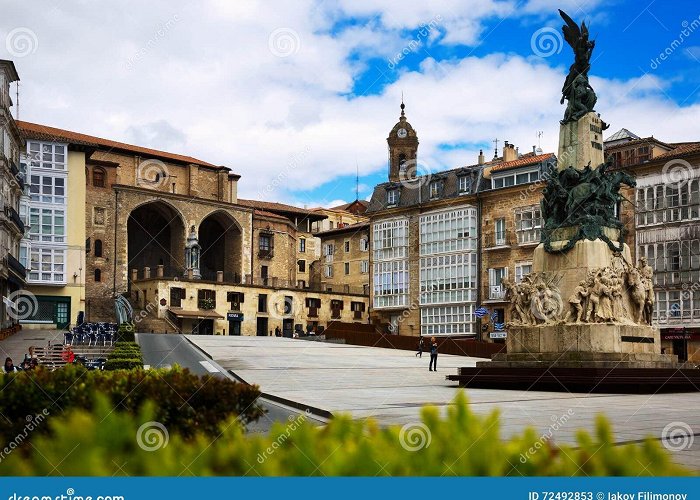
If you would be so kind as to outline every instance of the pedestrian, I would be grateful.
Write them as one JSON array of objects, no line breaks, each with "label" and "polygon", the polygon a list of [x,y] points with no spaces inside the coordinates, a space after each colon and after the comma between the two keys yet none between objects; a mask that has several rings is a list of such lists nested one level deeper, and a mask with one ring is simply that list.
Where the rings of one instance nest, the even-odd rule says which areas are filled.
[{"label": "pedestrian", "polygon": [[281,330],[278,325],[277,327],[276,325],[275,330],[275,336],[277,337],[281,337],[282,335]]},{"label": "pedestrian", "polygon": [[269,335],[269,336],[273,336],[273,330],[270,330]]},{"label": "pedestrian", "polygon": [[424,345],[424,340],[422,336],[420,336],[420,337],[417,348],[416,357],[418,357],[422,358],[422,353]]},{"label": "pedestrian", "polygon": [[10,357],[7,357],[5,361],[4,368],[5,373],[9,373],[19,371],[19,369],[18,368],[14,366],[13,361]]},{"label": "pedestrian", "polygon": [[437,371],[437,367],[438,345],[435,336],[431,338],[430,354],[430,358],[429,371]]}]

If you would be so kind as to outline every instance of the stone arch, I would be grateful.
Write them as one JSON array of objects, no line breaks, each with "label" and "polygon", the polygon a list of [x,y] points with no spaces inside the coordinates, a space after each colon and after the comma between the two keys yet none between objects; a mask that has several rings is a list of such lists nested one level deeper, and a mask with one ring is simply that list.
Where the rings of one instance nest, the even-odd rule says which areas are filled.
[{"label": "stone arch", "polygon": [[203,280],[215,280],[218,271],[223,271],[225,282],[237,282],[241,280],[241,264],[243,231],[239,223],[231,213],[222,209],[218,209],[209,213],[201,219],[197,232],[201,248],[200,269]]},{"label": "stone arch", "polygon": [[143,201],[135,205],[129,213],[127,220],[127,255],[128,269],[138,269],[140,273],[145,267],[150,267],[154,276],[158,265],[163,265],[165,276],[181,276],[184,271],[184,251],[187,225],[182,213],[175,206],[161,199]]}]

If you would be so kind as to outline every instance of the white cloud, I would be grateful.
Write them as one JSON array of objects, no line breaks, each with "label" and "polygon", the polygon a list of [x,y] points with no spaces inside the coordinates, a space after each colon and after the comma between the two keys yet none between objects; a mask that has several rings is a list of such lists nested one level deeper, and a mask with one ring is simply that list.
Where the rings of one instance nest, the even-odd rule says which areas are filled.
[{"label": "white cloud", "polygon": [[[35,53],[15,61],[22,78],[21,107],[23,119],[194,156],[229,167],[244,176],[239,184],[241,197],[258,197],[275,177],[282,180],[266,199],[314,204],[294,197],[293,190],[314,188],[342,175],[355,176],[356,163],[362,176],[386,170],[386,136],[398,118],[401,90],[406,92],[407,116],[420,135],[419,159],[436,170],[475,163],[480,143],[490,159],[493,139],[508,140],[528,152],[537,141],[536,131],[544,130],[542,149],[555,151],[563,107],[558,103],[565,67],[551,68],[545,59],[498,54],[440,62],[427,57],[416,72],[400,66],[398,80],[384,88],[380,95],[350,96],[354,79],[366,69],[368,56],[385,58],[401,49],[421,25],[440,15],[441,38],[431,43],[476,43],[483,34],[484,21],[513,13],[514,1],[375,2],[370,0],[327,2],[231,2],[219,0],[197,5],[159,0],[145,4],[133,0],[96,6],[45,2],[46,8],[33,7],[29,18],[22,2],[4,6],[0,43],[13,27],[27,26],[35,32],[40,43]],[[625,81],[592,79],[599,96],[598,108],[615,131],[624,126],[638,133],[672,141],[695,140],[698,105],[680,107],[663,96],[667,83],[653,76]],[[554,0],[533,0],[517,13],[555,20]],[[351,14],[362,17],[361,23],[332,36],[330,29]],[[335,188],[317,203],[326,205],[355,196]],[[439,145],[458,143],[476,146],[445,151]],[[271,41],[272,33],[282,33],[283,37]],[[601,2],[588,2],[587,10]],[[584,15],[571,8],[571,16]]]}]

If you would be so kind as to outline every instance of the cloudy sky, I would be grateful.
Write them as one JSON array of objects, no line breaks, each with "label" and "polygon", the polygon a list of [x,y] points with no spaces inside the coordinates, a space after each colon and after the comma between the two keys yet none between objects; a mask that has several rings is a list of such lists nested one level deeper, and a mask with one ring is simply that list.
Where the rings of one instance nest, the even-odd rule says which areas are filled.
[{"label": "cloudy sky", "polygon": [[0,0],[0,57],[14,60],[20,74],[20,119],[198,157],[241,173],[239,195],[311,206],[330,205],[355,199],[355,171],[359,170],[361,199],[370,195],[372,186],[387,179],[387,134],[397,120],[403,91],[407,115],[420,137],[419,162],[425,172],[474,164],[480,147],[491,157],[495,138],[512,142],[525,152],[540,141],[542,149],[555,152],[562,109],[559,92],[573,55],[558,31],[562,23],[555,9],[562,8],[578,21],[586,19],[597,42],[591,76],[599,98],[597,109],[611,126],[609,134],[625,126],[639,135],[671,141],[700,140],[700,4],[695,0],[529,0],[433,0],[241,1],[119,0],[97,3],[86,0]]}]

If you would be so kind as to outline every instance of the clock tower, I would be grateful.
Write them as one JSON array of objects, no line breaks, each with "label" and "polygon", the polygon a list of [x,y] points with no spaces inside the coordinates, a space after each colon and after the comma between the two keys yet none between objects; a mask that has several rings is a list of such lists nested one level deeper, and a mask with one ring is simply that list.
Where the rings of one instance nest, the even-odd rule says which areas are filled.
[{"label": "clock tower", "polygon": [[387,139],[389,154],[389,181],[394,182],[398,182],[415,177],[416,173],[417,149],[419,144],[416,132],[406,119],[405,114],[405,106],[402,100],[401,106],[401,114],[399,120],[392,129]]}]

